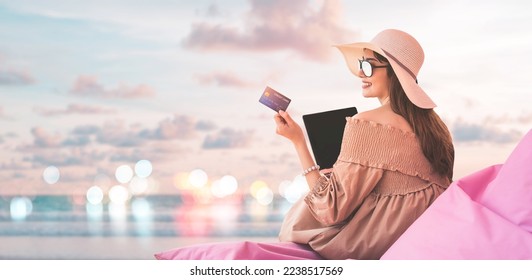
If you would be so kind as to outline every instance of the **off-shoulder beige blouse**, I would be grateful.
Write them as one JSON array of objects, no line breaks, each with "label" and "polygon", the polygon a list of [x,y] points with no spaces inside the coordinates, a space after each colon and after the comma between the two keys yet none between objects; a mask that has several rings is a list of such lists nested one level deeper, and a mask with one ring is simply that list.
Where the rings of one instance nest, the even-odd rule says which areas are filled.
[{"label": "off-shoulder beige blouse", "polygon": [[329,259],[379,259],[398,238],[430,205],[450,184],[448,179],[435,173],[422,151],[415,134],[375,122],[347,117],[341,150],[330,177],[322,176],[308,194],[295,203],[285,216],[279,236],[280,241],[289,241],[308,244],[323,257]]}]

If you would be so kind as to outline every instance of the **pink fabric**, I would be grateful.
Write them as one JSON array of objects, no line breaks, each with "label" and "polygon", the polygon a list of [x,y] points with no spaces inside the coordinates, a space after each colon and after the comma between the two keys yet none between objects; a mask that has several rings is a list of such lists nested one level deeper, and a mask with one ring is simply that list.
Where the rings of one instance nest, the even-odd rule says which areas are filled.
[{"label": "pink fabric", "polygon": [[454,182],[392,246],[382,257],[382,259],[532,259],[532,129],[517,146],[504,164],[486,168]]},{"label": "pink fabric", "polygon": [[210,243],[194,245],[186,247],[177,248],[154,254],[155,258],[159,260],[302,260],[313,259],[318,260],[322,258],[307,245],[300,244],[289,242],[275,242],[267,243],[243,241],[239,242]]}]

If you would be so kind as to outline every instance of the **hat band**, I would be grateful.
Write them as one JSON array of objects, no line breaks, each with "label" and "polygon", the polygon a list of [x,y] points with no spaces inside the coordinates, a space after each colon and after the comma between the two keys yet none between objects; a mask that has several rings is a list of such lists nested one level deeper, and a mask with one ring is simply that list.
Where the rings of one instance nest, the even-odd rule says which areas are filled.
[{"label": "hat band", "polygon": [[417,84],[417,79],[414,73],[411,71],[402,63],[392,55],[386,51],[384,49],[383,51],[387,57],[391,58],[408,73],[409,73],[416,82]]}]

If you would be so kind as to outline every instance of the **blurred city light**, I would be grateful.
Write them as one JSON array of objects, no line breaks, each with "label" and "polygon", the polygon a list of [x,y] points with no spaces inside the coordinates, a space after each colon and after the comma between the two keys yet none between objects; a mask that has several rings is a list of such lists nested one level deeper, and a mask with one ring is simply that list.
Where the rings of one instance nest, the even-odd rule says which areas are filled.
[{"label": "blurred city light", "polygon": [[146,193],[149,187],[148,180],[145,178],[141,178],[136,176],[130,181],[129,186],[129,191],[130,189],[132,195],[137,195]]},{"label": "blurred city light", "polygon": [[101,221],[103,216],[104,208],[103,210],[103,205],[102,203],[96,204],[90,203],[88,203],[85,205],[88,218],[91,221]]},{"label": "blurred city light", "polygon": [[142,178],[146,178],[150,176],[152,172],[152,163],[148,160],[139,160],[135,165],[135,173],[137,177]]},{"label": "blurred city light", "polygon": [[132,179],[133,175],[133,171],[130,166],[126,165],[121,165],[116,169],[115,174],[117,181],[123,184],[127,183]]},{"label": "blurred city light", "polygon": [[284,180],[279,184],[278,189],[279,194],[283,197],[286,198],[286,193],[292,183],[292,181],[288,180]]},{"label": "blurred city light", "polygon": [[236,192],[238,188],[238,182],[236,178],[230,175],[225,175],[220,179],[213,182],[211,189],[212,194],[216,197],[221,198],[228,196]]},{"label": "blurred city light", "polygon": [[130,196],[128,189],[121,185],[115,185],[110,189],[108,194],[109,196],[110,201],[115,204],[124,204],[129,200]]},{"label": "blurred city light", "polygon": [[274,195],[272,190],[268,187],[263,187],[257,191],[256,198],[259,204],[266,206],[272,203]]},{"label": "blurred city light", "polygon": [[43,172],[43,178],[45,182],[49,184],[53,184],[57,183],[60,178],[60,173],[58,168],[54,166],[48,166]]},{"label": "blurred city light", "polygon": [[188,181],[189,173],[183,172],[181,172],[174,175],[173,180],[174,187],[180,190],[184,190],[192,188],[191,187]]},{"label": "blurred city light", "polygon": [[10,205],[10,213],[12,220],[18,221],[25,220],[27,216],[31,214],[33,206],[33,205],[30,199],[26,197],[15,197],[11,200]]},{"label": "blurred city light", "polygon": [[188,181],[192,186],[196,188],[203,188],[208,181],[208,177],[207,174],[204,170],[200,169],[196,169],[192,171],[191,171],[188,177]]},{"label": "blurred city light", "polygon": [[255,198],[257,198],[257,194],[259,190],[266,187],[266,188],[268,187],[267,183],[261,180],[257,180],[252,183],[250,187],[250,194]]},{"label": "blurred city light", "polygon": [[134,217],[138,220],[149,220],[152,216],[152,211],[150,203],[144,198],[137,198],[132,201],[131,206],[131,210]]},{"label": "blurred city light", "polygon": [[299,198],[306,194],[309,190],[308,185],[304,176],[299,175],[294,178],[294,179],[290,185],[284,190],[284,196],[287,201],[291,203],[295,203]]},{"label": "blurred city light", "polygon": [[101,204],[103,200],[104,196],[104,194],[101,188],[97,186],[92,186],[92,187],[88,189],[86,193],[86,197],[87,201],[91,204]]}]

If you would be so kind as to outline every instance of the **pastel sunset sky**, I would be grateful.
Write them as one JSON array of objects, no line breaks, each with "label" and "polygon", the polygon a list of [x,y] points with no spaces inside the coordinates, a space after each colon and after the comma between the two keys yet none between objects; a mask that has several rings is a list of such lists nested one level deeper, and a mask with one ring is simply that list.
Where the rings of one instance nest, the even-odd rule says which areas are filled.
[{"label": "pastel sunset sky", "polygon": [[[425,62],[417,80],[438,105],[436,109],[452,131],[456,149],[455,180],[484,167],[503,162],[524,134],[532,128],[531,92],[532,44],[532,5],[530,1],[426,1],[252,0],[144,1],[0,0],[0,195],[52,193],[84,193],[89,187],[98,184],[110,186],[116,184],[115,171],[121,165],[133,167],[140,159],[151,162],[153,170],[149,178],[154,193],[175,192],[178,179],[196,169],[204,170],[211,181],[230,175],[238,179],[238,188],[245,191],[256,180],[263,180],[275,191],[281,182],[294,179],[301,171],[295,151],[288,141],[275,134],[274,112],[257,102],[267,84],[293,100],[288,110],[302,125],[301,114],[353,106],[362,111],[378,106],[377,100],[362,98],[360,80],[349,72],[340,53],[331,45],[370,40],[379,31],[389,28],[401,29],[416,37],[425,50]],[[58,167],[61,176],[55,184],[43,181],[43,171],[50,166]]]}]

